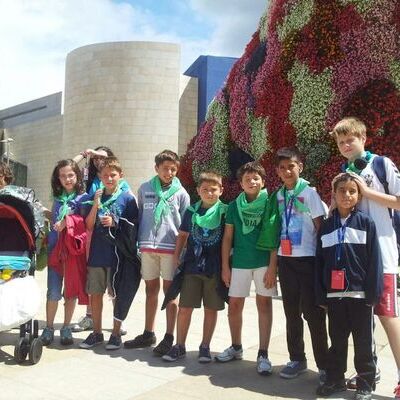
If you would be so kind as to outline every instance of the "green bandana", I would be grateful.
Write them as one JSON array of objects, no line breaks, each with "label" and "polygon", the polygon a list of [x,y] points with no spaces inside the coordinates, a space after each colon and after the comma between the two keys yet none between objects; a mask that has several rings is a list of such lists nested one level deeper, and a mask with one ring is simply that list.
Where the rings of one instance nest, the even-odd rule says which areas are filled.
[{"label": "green bandana", "polygon": [[168,214],[170,211],[168,200],[171,197],[178,191],[182,188],[182,186],[178,178],[174,177],[170,186],[167,190],[163,191],[162,189],[161,182],[158,176],[156,176],[151,179],[150,183],[154,191],[159,199],[159,201],[154,211],[154,215],[155,225],[159,226],[162,217]]},{"label": "green bandana", "polygon": [[199,215],[198,212],[201,206],[201,200],[191,206],[187,209],[193,212],[192,217],[192,224],[200,226],[200,227],[212,230],[217,228],[221,223],[222,216],[226,213],[228,206],[219,200],[211,207],[208,209],[204,215]]},{"label": "green bandana", "polygon": [[[352,172],[357,174],[358,176],[361,172],[362,171],[355,167],[354,162],[355,161],[347,163],[346,168],[346,172]],[[364,151],[361,157],[361,158],[366,159],[364,160],[368,162],[372,159],[373,155],[372,153],[368,151]]]},{"label": "green bandana", "polygon": [[268,197],[267,190],[263,189],[259,193],[257,198],[251,202],[247,201],[245,192],[240,193],[236,199],[236,203],[239,215],[242,222],[242,231],[244,235],[248,234],[254,230],[254,229],[260,222],[265,209],[266,202]]},{"label": "green bandana", "polygon": [[289,205],[291,201],[293,201],[293,205],[299,212],[306,213],[311,213],[308,207],[304,205],[304,203],[299,200],[297,196],[307,187],[309,186],[309,182],[303,179],[304,178],[299,178],[297,182],[293,191],[293,194],[289,195],[286,188],[282,186],[279,191],[283,198],[284,198],[284,202],[279,204],[279,211],[281,215],[284,212],[285,204]]},{"label": "green bandana", "polygon": [[60,196],[53,198],[56,200],[60,202],[61,204],[58,214],[57,218],[57,222],[62,221],[69,212],[70,209],[68,203],[74,199],[77,195],[75,191],[69,194],[63,191],[63,192]]},{"label": "green bandana", "polygon": [[[112,204],[116,201],[119,196],[123,191],[122,189],[123,183],[122,181],[119,181],[116,189],[110,198],[103,202],[100,198],[100,203],[98,207],[98,209],[103,211],[103,214],[110,214],[110,209]],[[89,204],[93,205],[94,201],[90,200],[91,201],[86,201],[81,204]]]}]

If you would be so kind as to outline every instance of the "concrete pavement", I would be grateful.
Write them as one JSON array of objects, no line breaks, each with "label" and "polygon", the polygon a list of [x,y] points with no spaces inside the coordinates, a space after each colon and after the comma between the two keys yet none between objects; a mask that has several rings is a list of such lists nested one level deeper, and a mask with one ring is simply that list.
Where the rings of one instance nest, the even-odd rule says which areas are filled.
[{"label": "concrete pavement", "polygon": [[[221,400],[283,398],[316,399],[315,392],[318,377],[312,355],[309,335],[305,326],[309,371],[294,380],[284,380],[279,377],[279,371],[288,360],[285,332],[285,320],[281,299],[274,299],[274,320],[269,355],[274,367],[274,375],[267,377],[258,376],[255,369],[258,346],[257,316],[254,291],[245,304],[243,337],[244,359],[225,364],[213,363],[206,365],[197,363],[197,353],[201,338],[203,316],[201,310],[194,310],[187,343],[187,357],[176,363],[167,363],[152,354],[151,349],[106,351],[102,345],[92,350],[78,349],[78,343],[86,337],[88,332],[74,334],[75,344],[66,348],[59,344],[59,331],[56,331],[55,342],[43,351],[42,360],[35,366],[27,364],[17,365],[13,359],[14,344],[18,338],[18,330],[0,333],[0,399],[9,400],[25,399],[32,400],[74,400],[79,399],[110,400],[145,400],[216,399]],[[395,364],[382,327],[378,321],[376,331],[376,341],[382,378],[373,398],[383,400],[393,398],[393,390],[397,377]],[[143,331],[144,323],[144,286],[142,283],[125,324],[128,334],[124,339],[130,339]],[[215,354],[231,344],[226,310],[220,312],[211,350]],[[103,316],[106,342],[112,325],[112,302],[105,298]],[[44,327],[45,311],[46,270],[36,275],[43,293],[43,304],[37,318]],[[161,340],[165,327],[165,313],[158,312],[156,336]],[[349,351],[348,376],[354,373],[352,345]],[[61,327],[63,312],[61,305],[56,320],[56,330]],[[333,398],[353,399],[354,391],[348,391]],[[75,313],[74,321],[84,314],[84,307],[78,306]]]}]

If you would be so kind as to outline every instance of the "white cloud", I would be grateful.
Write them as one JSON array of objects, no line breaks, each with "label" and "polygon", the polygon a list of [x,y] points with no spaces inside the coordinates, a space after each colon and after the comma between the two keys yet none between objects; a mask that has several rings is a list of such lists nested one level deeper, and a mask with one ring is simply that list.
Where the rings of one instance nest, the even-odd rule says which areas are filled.
[{"label": "white cloud", "polygon": [[164,41],[182,43],[182,69],[186,69],[200,54],[207,54],[240,56],[251,35],[256,29],[258,21],[264,7],[265,0],[252,0],[252,7],[248,7],[248,2],[243,0],[222,1],[218,0],[191,0],[195,20],[201,23],[202,19],[211,21],[216,29],[208,37],[186,39],[178,35],[172,25],[169,32],[161,32],[157,26],[157,18],[151,12],[136,8],[128,3],[115,3],[110,0],[0,0],[0,47],[2,51],[2,60],[0,66],[0,109],[8,107],[59,91],[64,90],[65,59],[68,52],[80,46],[98,42],[136,40]]}]

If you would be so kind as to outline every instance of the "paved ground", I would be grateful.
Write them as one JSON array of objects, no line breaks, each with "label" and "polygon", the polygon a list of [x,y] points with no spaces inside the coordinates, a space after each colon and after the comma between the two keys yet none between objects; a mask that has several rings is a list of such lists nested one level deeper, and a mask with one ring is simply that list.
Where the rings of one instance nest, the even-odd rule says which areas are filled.
[{"label": "paved ground", "polygon": [[[36,365],[17,365],[13,359],[14,344],[18,337],[18,330],[0,333],[0,399],[9,400],[19,399],[38,400],[114,399],[118,400],[173,399],[216,399],[221,400],[283,398],[315,399],[315,389],[317,382],[316,367],[312,360],[309,336],[306,344],[309,357],[309,371],[297,379],[289,381],[279,378],[278,372],[287,361],[285,333],[285,321],[280,298],[274,301],[274,321],[270,351],[270,358],[274,366],[274,374],[269,377],[259,377],[254,369],[258,346],[257,320],[254,295],[246,302],[243,334],[244,360],[223,364],[200,365],[197,361],[197,350],[201,339],[202,315],[200,311],[194,313],[188,337],[187,358],[171,365],[152,355],[151,349],[137,350],[122,349],[107,353],[102,346],[92,350],[80,350],[77,345],[88,333],[75,334],[75,344],[67,348],[60,346],[58,332],[55,343],[44,349],[41,361]],[[396,380],[396,368],[384,333],[378,322],[376,337],[382,379],[373,398],[380,400],[392,398],[392,393]],[[144,290],[142,284],[126,322],[128,339],[143,331],[144,322]],[[212,352],[220,352],[230,344],[230,338],[226,310],[220,313],[212,345]],[[111,301],[105,300],[104,324],[107,341],[111,325]],[[159,312],[157,334],[160,338],[165,330],[164,314]],[[36,274],[45,298],[46,272]],[[352,349],[350,349],[348,374],[353,374]],[[44,303],[38,316],[43,327],[45,316]],[[351,399],[354,393],[349,391],[342,396],[333,398]],[[83,306],[76,309],[76,319],[84,313]],[[61,322],[62,312],[61,308],[56,322]]]}]

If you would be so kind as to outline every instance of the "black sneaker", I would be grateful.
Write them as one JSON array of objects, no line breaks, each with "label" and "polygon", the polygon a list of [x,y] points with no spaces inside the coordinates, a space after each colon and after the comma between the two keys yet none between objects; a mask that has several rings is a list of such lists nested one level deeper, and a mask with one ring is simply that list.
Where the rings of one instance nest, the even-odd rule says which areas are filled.
[{"label": "black sneaker", "polygon": [[121,336],[111,335],[108,342],[105,347],[106,350],[117,350],[117,349],[121,348],[122,344]]},{"label": "black sneaker", "polygon": [[154,346],[153,352],[155,355],[162,356],[166,355],[171,349],[173,345],[174,336],[166,334],[160,343],[155,347]]},{"label": "black sneaker", "polygon": [[[356,390],[357,388],[357,375],[355,375],[347,380],[347,388],[352,390]],[[380,382],[381,377],[381,373],[379,368],[376,369],[375,380],[375,385],[379,384]]]},{"label": "black sneaker", "polygon": [[133,339],[124,342],[124,348],[130,349],[141,348],[149,347],[155,344],[156,342],[156,338],[155,334],[146,336],[144,334],[140,334]]},{"label": "black sneaker", "polygon": [[340,380],[342,381],[334,382],[327,382],[317,388],[316,393],[319,396],[323,397],[327,397],[335,393],[346,391],[347,389],[345,380]]},{"label": "black sneaker", "polygon": [[208,363],[212,361],[212,359],[209,347],[200,346],[199,348],[198,361],[201,363]]},{"label": "black sneaker", "polygon": [[79,344],[79,347],[83,349],[88,349],[98,345],[104,342],[104,336],[101,332],[101,334],[93,332],[84,340],[84,341]]},{"label": "black sneaker", "polygon": [[162,358],[165,361],[172,362],[177,361],[177,360],[186,356],[186,351],[185,347],[178,344],[176,344],[170,349],[168,353],[163,355]]},{"label": "black sneaker", "polygon": [[357,390],[355,393],[354,400],[370,400],[372,399],[372,395],[370,391],[364,390]]}]

